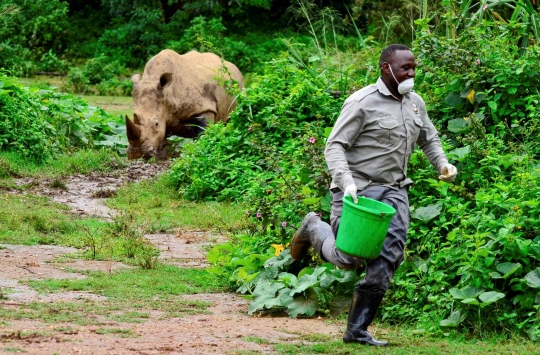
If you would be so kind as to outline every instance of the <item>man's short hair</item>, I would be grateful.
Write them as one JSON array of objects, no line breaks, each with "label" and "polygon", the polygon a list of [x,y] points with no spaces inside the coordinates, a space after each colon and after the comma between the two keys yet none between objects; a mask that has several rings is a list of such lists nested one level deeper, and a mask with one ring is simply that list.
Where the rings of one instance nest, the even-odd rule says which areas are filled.
[{"label": "man's short hair", "polygon": [[388,46],[382,51],[380,58],[379,65],[380,69],[381,68],[384,62],[389,62],[389,61],[396,51],[401,50],[406,50],[410,51],[410,48],[405,45],[399,44],[392,44]]}]

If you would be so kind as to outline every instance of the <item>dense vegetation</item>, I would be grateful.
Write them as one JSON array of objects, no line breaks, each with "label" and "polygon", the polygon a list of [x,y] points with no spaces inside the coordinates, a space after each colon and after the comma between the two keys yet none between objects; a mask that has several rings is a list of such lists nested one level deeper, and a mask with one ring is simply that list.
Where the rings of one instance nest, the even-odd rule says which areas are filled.
[{"label": "dense vegetation", "polygon": [[[439,129],[450,160],[460,173],[453,185],[442,182],[419,150],[413,154],[408,173],[416,183],[410,191],[412,219],[405,261],[397,274],[382,309],[382,318],[393,323],[414,323],[419,330],[439,334],[454,328],[481,336],[486,330],[538,336],[540,269],[539,135],[540,127],[538,64],[540,57],[537,4],[528,0],[508,1],[443,1],[428,5],[428,1],[350,1],[330,9],[330,2],[224,1],[134,1],[111,0],[80,2],[8,0],[3,2],[0,33],[0,64],[12,75],[29,75],[36,71],[67,73],[70,90],[114,94],[129,94],[131,84],[123,76],[142,67],[148,58],[166,47],[182,52],[192,49],[215,51],[239,66],[249,80],[228,125],[213,125],[195,142],[184,144],[182,157],[175,161],[168,178],[185,199],[247,201],[249,228],[208,252],[216,274],[225,275],[236,290],[253,295],[250,313],[270,308],[284,310],[293,316],[325,312],[337,292],[350,292],[359,275],[339,270],[315,258],[293,263],[286,246],[305,213],[314,210],[329,218],[328,186],[330,179],[322,154],[325,142],[347,93],[373,82],[378,77],[378,55],[388,42],[401,41],[411,45],[419,63],[415,89],[425,98],[431,118]],[[0,76],[0,133],[2,148],[38,161],[52,155],[101,142],[114,145],[115,119],[87,107],[80,99],[51,90],[30,90],[22,87],[10,76]],[[287,29],[273,33],[276,24]]]}]

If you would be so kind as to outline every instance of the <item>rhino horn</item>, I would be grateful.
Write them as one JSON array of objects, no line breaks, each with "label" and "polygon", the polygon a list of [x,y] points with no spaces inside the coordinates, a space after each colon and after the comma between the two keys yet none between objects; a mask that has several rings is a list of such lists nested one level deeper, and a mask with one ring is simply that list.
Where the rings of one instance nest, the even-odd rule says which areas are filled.
[{"label": "rhino horn", "polygon": [[127,136],[129,141],[138,141],[141,137],[141,130],[139,126],[129,119],[127,115],[125,116],[126,124],[126,128]]}]

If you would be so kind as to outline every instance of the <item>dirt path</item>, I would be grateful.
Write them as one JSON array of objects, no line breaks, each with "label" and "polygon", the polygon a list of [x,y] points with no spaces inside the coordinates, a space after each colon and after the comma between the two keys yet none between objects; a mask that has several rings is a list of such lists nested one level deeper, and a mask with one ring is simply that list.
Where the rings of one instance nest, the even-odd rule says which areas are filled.
[{"label": "dirt path", "polygon": [[[148,319],[141,323],[129,323],[117,321],[104,321],[99,325],[49,324],[39,320],[22,319],[3,323],[0,316],[0,354],[11,354],[18,351],[32,354],[231,354],[243,351],[271,355],[274,344],[299,341],[303,335],[318,333],[340,337],[343,325],[320,319],[291,319],[284,317],[252,317],[247,315],[248,301],[235,294],[197,294],[180,297],[186,300],[208,302],[211,306],[202,314],[186,315],[182,317],[164,317],[158,312],[150,312]],[[5,293],[0,301],[0,312],[17,310],[31,302],[37,302],[53,306],[58,302],[107,302],[105,297],[86,292],[67,292],[40,294],[25,284],[25,280],[54,278],[61,279],[85,278],[84,270],[97,270],[111,272],[128,266],[116,262],[75,260],[68,262],[61,255],[73,252],[77,249],[52,246],[32,246],[2,245],[0,251],[0,285]],[[135,181],[153,176],[165,167],[154,164],[150,165],[137,163],[123,171],[108,175],[74,176],[65,179],[66,189],[51,189],[49,182],[19,181],[34,184],[31,193],[46,195],[61,203],[71,206],[74,213],[100,216],[108,219],[115,214],[103,204],[102,200],[128,181]],[[187,232],[180,231],[175,234],[154,234],[144,236],[162,251],[160,257],[162,262],[183,267],[208,267],[203,248],[220,237],[205,231]]]}]

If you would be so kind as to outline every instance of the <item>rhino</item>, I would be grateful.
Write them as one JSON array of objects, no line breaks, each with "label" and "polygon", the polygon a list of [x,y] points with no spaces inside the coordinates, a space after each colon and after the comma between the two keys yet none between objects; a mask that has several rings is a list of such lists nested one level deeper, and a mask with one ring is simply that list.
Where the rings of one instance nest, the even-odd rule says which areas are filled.
[{"label": "rhino", "polygon": [[196,138],[208,123],[226,122],[231,112],[236,106],[236,99],[226,92],[224,84],[236,81],[241,90],[243,86],[243,76],[235,65],[222,59],[213,53],[201,53],[194,51],[181,55],[172,50],[165,49],[150,59],[145,66],[142,76],[138,74],[132,75],[133,89],[134,111],[132,120],[126,116],[126,131],[129,144],[127,151],[128,159],[149,158],[154,157],[158,160],[167,160],[167,137],[174,135],[187,138]]}]

